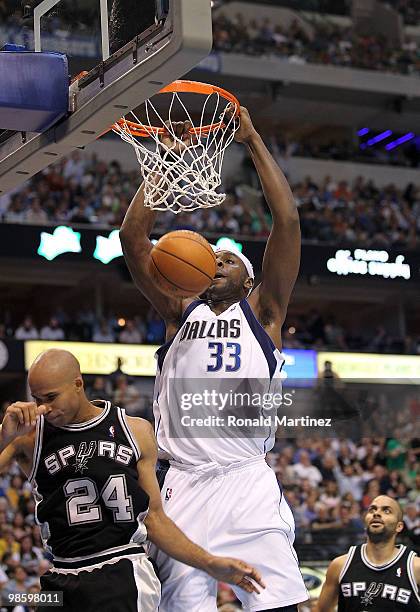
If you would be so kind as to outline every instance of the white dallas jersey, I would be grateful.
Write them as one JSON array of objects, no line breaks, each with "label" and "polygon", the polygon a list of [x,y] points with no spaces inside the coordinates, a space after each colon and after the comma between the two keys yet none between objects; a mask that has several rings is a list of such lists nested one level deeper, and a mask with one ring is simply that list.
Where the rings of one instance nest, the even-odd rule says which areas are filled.
[{"label": "white dallas jersey", "polygon": [[[155,386],[154,401],[155,426],[160,459],[169,459],[183,464],[196,466],[211,463],[226,466],[242,460],[264,454],[273,448],[276,425],[266,425],[266,421],[257,429],[250,427],[251,434],[245,437],[235,436],[238,428],[229,425],[220,436],[220,429],[207,425],[203,427],[189,427],[195,417],[210,414],[224,418],[226,414],[221,407],[207,409],[199,400],[204,389],[225,392],[226,388],[257,391],[259,397],[264,393],[281,394],[281,369],[284,363],[283,357],[256,318],[246,299],[235,304],[219,315],[215,314],[204,300],[194,302],[186,309],[179,330],[173,339],[157,351],[158,369]],[[261,404],[247,406],[246,415],[260,419],[267,415]],[[198,398],[195,406],[191,406],[191,399],[195,392]],[[183,426],[177,427],[181,421]]]}]

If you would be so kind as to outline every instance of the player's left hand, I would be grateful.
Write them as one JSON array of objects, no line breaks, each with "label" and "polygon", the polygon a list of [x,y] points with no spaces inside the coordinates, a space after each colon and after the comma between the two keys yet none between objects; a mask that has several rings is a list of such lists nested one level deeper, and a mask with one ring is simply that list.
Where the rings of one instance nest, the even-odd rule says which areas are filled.
[{"label": "player's left hand", "polygon": [[208,573],[214,578],[219,581],[236,585],[240,587],[248,593],[261,593],[257,586],[258,584],[261,588],[265,588],[265,585],[260,574],[256,569],[242,561],[230,558],[220,557],[213,557],[207,569]]},{"label": "player's left hand", "polygon": [[[241,106],[240,109],[240,126],[235,134],[235,141],[239,143],[247,143],[258,134],[252,122],[249,112],[245,107]],[[234,106],[230,104],[227,109],[226,114],[228,118],[233,114],[234,110]]]}]

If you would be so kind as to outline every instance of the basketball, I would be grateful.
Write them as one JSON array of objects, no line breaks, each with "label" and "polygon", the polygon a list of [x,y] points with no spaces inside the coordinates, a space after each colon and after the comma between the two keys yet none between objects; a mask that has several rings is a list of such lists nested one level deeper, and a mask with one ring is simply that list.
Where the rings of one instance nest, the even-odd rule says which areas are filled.
[{"label": "basketball", "polygon": [[180,230],[169,233],[162,237],[154,247],[151,253],[150,273],[161,291],[170,296],[184,298],[200,295],[208,289],[216,273],[216,257],[210,245],[204,237],[192,231]]}]

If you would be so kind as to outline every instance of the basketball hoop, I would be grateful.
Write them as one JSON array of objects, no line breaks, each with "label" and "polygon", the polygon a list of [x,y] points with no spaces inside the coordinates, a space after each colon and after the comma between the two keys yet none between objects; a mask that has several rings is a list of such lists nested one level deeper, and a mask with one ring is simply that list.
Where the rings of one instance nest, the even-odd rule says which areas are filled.
[{"label": "basketball hoop", "polygon": [[[240,104],[236,97],[227,91],[216,86],[191,81],[179,80],[163,88],[158,94],[172,94],[166,123],[157,109],[150,99],[145,101],[146,122],[142,122],[133,114],[135,121],[129,121],[123,118],[111,128],[126,142],[133,146],[140,165],[145,185],[145,206],[158,211],[171,210],[174,214],[204,208],[210,208],[222,203],[227,195],[217,191],[221,184],[221,174],[224,157],[227,147],[233,142],[235,133],[239,127]],[[187,94],[197,94],[205,96],[198,125],[195,125],[186,105],[182,98]],[[177,137],[173,129],[172,124],[182,120],[191,122],[191,144],[187,144]],[[169,133],[175,143],[171,149],[160,140],[165,133]],[[183,115],[175,117],[178,107]],[[233,112],[228,112],[229,107],[233,107]],[[206,121],[206,117],[210,117],[210,121]]]}]

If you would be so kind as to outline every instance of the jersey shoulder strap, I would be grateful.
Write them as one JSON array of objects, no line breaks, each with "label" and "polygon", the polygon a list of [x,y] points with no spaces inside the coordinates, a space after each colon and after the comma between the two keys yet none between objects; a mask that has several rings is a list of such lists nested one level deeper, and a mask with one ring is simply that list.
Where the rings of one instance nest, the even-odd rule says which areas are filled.
[{"label": "jersey shoulder strap", "polygon": [[347,557],[339,576],[339,583],[341,583],[351,564],[353,560],[355,554],[360,547],[356,546],[351,546],[347,554]]},{"label": "jersey shoulder strap", "polygon": [[127,416],[124,408],[115,407],[118,419],[122,429],[132,449],[133,449],[136,461],[139,461],[141,456],[141,450],[139,446],[135,437],[132,432],[129,424],[127,420]]},{"label": "jersey shoulder strap", "polygon": [[38,419],[36,424],[34,446],[31,471],[28,476],[28,480],[32,486],[33,485],[38,468],[39,463],[41,455],[43,438],[45,421],[44,415],[40,415]]},{"label": "jersey shoulder strap", "polygon": [[407,574],[414,593],[418,602],[420,603],[420,593],[418,584],[415,576],[414,567],[414,560],[417,556],[417,553],[413,550],[409,550],[407,557]]}]

